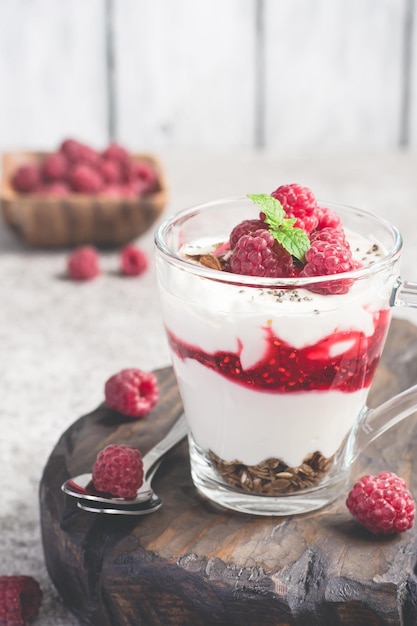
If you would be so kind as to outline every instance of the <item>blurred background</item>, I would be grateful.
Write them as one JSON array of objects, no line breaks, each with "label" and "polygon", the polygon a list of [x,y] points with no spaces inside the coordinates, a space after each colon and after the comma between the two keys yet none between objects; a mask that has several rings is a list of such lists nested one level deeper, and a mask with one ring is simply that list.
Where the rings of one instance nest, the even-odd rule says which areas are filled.
[{"label": "blurred background", "polygon": [[62,139],[71,135],[100,149],[113,138],[132,150],[181,150],[214,151],[259,149],[283,153],[311,152],[372,151],[415,148],[417,144],[417,57],[415,11],[416,0],[170,0],[0,0],[0,151],[24,149],[54,150]]}]

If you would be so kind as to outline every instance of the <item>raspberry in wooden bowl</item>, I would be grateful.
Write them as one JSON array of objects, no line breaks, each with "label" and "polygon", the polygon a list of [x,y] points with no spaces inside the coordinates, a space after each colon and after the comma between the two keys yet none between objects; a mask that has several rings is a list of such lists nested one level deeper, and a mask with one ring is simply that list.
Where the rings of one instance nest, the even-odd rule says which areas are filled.
[{"label": "raspberry in wooden bowl", "polygon": [[16,152],[4,154],[2,163],[1,208],[4,220],[26,244],[36,247],[55,248],[89,244],[105,247],[119,246],[128,243],[148,230],[163,211],[167,195],[163,171],[159,160],[150,154],[131,154],[118,144],[112,143],[104,150],[98,151],[73,139],[67,139],[53,153],[37,152]]}]

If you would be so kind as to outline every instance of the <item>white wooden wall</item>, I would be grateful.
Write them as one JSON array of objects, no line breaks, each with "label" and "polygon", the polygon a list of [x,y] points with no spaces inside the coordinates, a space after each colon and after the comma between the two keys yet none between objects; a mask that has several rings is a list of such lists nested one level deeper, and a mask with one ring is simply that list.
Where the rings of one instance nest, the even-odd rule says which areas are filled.
[{"label": "white wooden wall", "polygon": [[417,147],[417,0],[0,0],[0,151],[15,149],[53,149],[63,137],[74,136],[99,147],[113,137],[133,150],[191,149],[208,150],[264,148],[280,152],[360,150],[367,151]]}]

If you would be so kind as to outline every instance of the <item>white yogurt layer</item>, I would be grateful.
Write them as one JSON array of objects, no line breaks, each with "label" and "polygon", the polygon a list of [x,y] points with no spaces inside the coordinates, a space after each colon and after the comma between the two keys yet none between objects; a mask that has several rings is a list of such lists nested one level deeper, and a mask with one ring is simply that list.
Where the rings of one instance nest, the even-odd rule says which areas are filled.
[{"label": "white yogurt layer", "polygon": [[[164,277],[160,281],[163,316],[166,328],[180,340],[210,354],[220,351],[240,353],[242,367],[247,370],[261,359],[266,349],[265,328],[270,327],[275,335],[297,349],[309,346],[339,331],[359,331],[370,337],[374,332],[374,313],[388,308],[393,279],[387,272],[380,272],[356,282],[346,294],[322,296],[305,289],[279,291],[254,288],[219,282],[172,267],[163,269]],[[277,394],[249,388],[227,379],[192,359],[181,360],[173,354],[173,361],[187,416],[196,443],[204,449],[210,449],[226,461],[239,460],[250,466],[268,458],[279,458],[291,466],[299,465],[307,454],[318,450],[325,456],[333,455],[352,426],[366,400],[367,389],[349,393],[334,391],[313,391]],[[380,257],[380,251],[372,251],[373,243],[349,232],[348,236],[355,259],[371,263]],[[201,240],[181,251],[188,254],[210,250],[210,242]],[[348,350],[351,344],[346,338],[332,349],[338,354]]]},{"label": "white yogurt layer", "polygon": [[298,466],[309,452],[319,451],[328,458],[335,453],[354,423],[366,399],[367,389],[347,394],[335,391],[276,394],[252,390],[233,383],[193,360],[181,360],[174,356],[173,360],[182,394],[185,412],[195,441],[204,449],[210,449],[225,461],[239,460],[248,465],[254,465],[268,458],[277,458],[292,466]]}]

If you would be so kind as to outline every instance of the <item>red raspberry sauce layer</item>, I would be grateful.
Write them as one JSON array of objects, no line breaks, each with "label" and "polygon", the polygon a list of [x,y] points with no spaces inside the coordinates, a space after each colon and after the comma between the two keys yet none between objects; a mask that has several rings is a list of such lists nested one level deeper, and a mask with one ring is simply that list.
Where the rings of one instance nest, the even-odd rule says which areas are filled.
[{"label": "red raspberry sauce layer", "polygon": [[[374,332],[372,336],[367,336],[361,331],[341,331],[328,336],[313,345],[302,348],[295,348],[275,335],[269,327],[264,329],[266,346],[263,356],[253,367],[243,371],[240,358],[243,347],[241,343],[237,353],[221,351],[210,354],[181,340],[168,330],[168,336],[171,348],[181,360],[193,359],[224,377],[240,385],[260,391],[280,393],[317,390],[315,391],[336,390],[343,392],[353,392],[370,386],[381,355],[389,323],[389,311],[379,311],[374,314]],[[332,348],[341,342],[350,342],[350,348],[338,356],[331,356]]]}]

